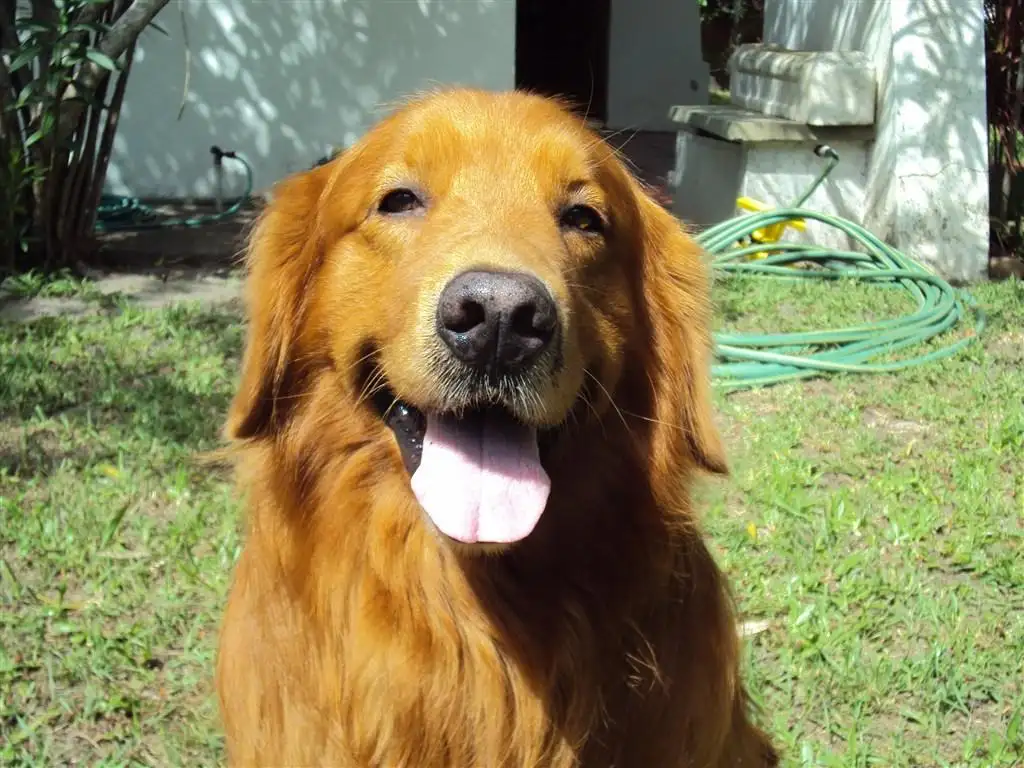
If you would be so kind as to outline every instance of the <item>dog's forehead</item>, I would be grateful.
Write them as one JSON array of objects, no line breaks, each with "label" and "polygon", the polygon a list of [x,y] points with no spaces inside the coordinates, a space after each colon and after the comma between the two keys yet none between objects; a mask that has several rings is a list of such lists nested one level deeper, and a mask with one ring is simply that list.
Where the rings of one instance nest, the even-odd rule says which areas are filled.
[{"label": "dog's forehead", "polygon": [[578,121],[556,104],[543,99],[516,94],[510,97],[472,100],[449,103],[442,100],[410,109],[402,117],[395,135],[398,151],[393,155],[392,170],[412,176],[418,181],[437,190],[488,182],[518,183],[545,189],[593,179],[603,159],[603,144]]}]

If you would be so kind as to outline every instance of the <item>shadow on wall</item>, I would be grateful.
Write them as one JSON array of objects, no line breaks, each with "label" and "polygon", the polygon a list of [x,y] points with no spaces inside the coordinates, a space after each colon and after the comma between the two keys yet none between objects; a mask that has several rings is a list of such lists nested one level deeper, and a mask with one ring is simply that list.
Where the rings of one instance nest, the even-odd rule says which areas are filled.
[{"label": "shadow on wall", "polygon": [[[947,162],[962,163],[973,169],[985,169],[988,163],[987,144],[977,140],[986,136],[983,24],[963,24],[962,0],[927,0],[917,3],[913,18],[896,30],[885,29],[889,21],[889,3],[883,0],[842,3],[813,1],[798,3],[800,11],[784,19],[792,28],[783,35],[790,39],[803,39],[807,49],[828,49],[830,43],[817,30],[830,30],[836,48],[866,50],[882,67],[891,41],[894,57],[879,85],[879,121],[889,116],[881,114],[888,100],[908,112],[915,126],[927,127],[928,133],[910,132],[885,148],[886,159],[894,158],[910,147],[925,146],[938,163],[933,171],[939,171]],[[780,31],[769,29],[766,37],[779,35]]]},{"label": "shadow on wall", "polygon": [[985,94],[984,21],[981,0],[923,0],[913,3],[866,0],[842,3],[817,0],[792,0],[777,4],[786,8],[766,18],[765,38],[794,48],[864,50],[873,56],[880,73],[876,120],[879,133],[872,153],[865,219],[880,236],[925,251],[943,243],[943,253],[917,252],[918,256],[931,263],[942,262],[944,273],[968,279],[977,272],[977,243],[988,241],[988,129]]},{"label": "shadow on wall", "polygon": [[[215,187],[210,145],[242,153],[254,166],[257,191],[289,174],[307,168],[333,148],[349,146],[396,101],[409,94],[437,84],[460,84],[505,89],[514,85],[515,3],[502,0],[178,0],[169,4],[156,20],[168,35],[149,29],[141,39],[123,110],[107,182],[108,192],[159,197],[212,196]],[[239,192],[243,177],[235,164],[225,163],[225,195]],[[189,86],[183,96],[188,51]],[[180,121],[177,116],[183,100],[185,105]]]}]

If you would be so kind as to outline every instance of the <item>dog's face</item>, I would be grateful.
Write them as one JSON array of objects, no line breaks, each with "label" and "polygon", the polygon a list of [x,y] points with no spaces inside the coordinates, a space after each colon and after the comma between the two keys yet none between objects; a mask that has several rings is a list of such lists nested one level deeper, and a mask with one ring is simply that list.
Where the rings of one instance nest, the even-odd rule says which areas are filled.
[{"label": "dog's face", "polygon": [[[465,102],[445,100],[406,112],[368,139],[365,150],[375,165],[363,205],[366,214],[333,251],[324,276],[346,289],[333,296],[338,302],[353,301],[366,305],[359,341],[373,347],[384,382],[400,400],[426,413],[462,413],[498,409],[535,428],[562,424],[580,392],[587,366],[604,365],[620,357],[621,337],[629,331],[629,291],[624,265],[611,256],[613,182],[603,164],[609,150],[582,132],[577,124],[550,102],[520,98],[504,103],[477,98]],[[355,339],[348,331],[335,336],[336,354],[347,353]],[[612,331],[599,338],[592,330],[600,326]]]},{"label": "dog's face", "polygon": [[[544,451],[571,423],[602,418],[606,410],[622,406],[616,399],[627,365],[643,368],[641,378],[680,376],[674,387],[695,393],[695,401],[672,417],[670,426],[686,434],[695,460],[715,468],[721,461],[702,384],[704,286],[694,250],[677,225],[642,193],[608,147],[558,104],[534,96],[457,91],[420,99],[397,112],[336,161],[282,187],[253,238],[251,310],[254,320],[243,383],[230,428],[235,437],[253,437],[283,425],[266,410],[295,414],[286,399],[328,377],[337,391],[337,407],[359,422],[367,436],[390,442],[409,476],[409,487],[433,524],[447,537],[463,543],[508,544],[528,536],[544,511],[552,482]],[[659,389],[632,416],[654,422],[662,419]],[[681,358],[674,362],[658,357],[658,343],[669,344]],[[681,338],[665,343],[655,337],[675,329]],[[262,356],[253,347],[261,343],[271,351]],[[676,279],[690,274],[690,286]]]}]

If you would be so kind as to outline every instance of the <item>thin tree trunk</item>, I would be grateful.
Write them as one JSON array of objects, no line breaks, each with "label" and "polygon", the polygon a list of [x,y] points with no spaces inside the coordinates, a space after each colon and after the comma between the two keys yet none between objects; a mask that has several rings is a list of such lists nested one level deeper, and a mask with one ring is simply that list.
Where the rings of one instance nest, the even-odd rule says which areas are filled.
[{"label": "thin tree trunk", "polygon": [[[81,221],[90,217],[85,205],[91,194],[94,175],[98,173],[102,176],[106,169],[96,164],[96,148],[104,117],[104,110],[94,107],[86,112],[84,123],[76,135],[76,145],[73,151],[76,160],[71,178],[66,185],[60,205],[62,214],[61,239],[66,242],[79,242],[82,237],[89,234],[81,228]],[[103,7],[102,19],[96,14],[94,19],[109,23],[111,19],[116,18],[123,5],[124,0],[116,0],[112,3],[104,6],[93,5],[87,6],[86,10]],[[101,104],[105,102],[110,83],[111,74],[94,93],[94,104]],[[96,40],[89,40],[90,33],[83,33],[83,41],[93,44]]]},{"label": "thin tree trunk", "polygon": [[127,50],[123,69],[116,82],[110,105],[107,111],[106,120],[95,164],[96,170],[93,175],[93,185],[84,208],[88,213],[81,225],[84,233],[90,233],[94,229],[105,176],[112,150],[129,74],[132,66],[135,49],[134,45]]}]

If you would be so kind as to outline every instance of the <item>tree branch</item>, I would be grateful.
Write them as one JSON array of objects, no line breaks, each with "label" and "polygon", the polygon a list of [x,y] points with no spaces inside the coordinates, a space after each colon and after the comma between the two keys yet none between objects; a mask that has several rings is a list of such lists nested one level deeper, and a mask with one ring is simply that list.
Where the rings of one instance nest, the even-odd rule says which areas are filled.
[{"label": "tree branch", "polygon": [[[99,41],[98,50],[114,61],[118,60],[132,45],[157,14],[168,4],[170,0],[135,0],[116,21],[108,33]],[[65,102],[81,93],[81,89],[92,92],[109,72],[90,61],[83,69],[78,81],[81,87],[69,85],[63,97]],[[60,115],[56,133],[58,142],[65,141],[76,128],[86,103],[81,100],[76,100],[66,104]]]}]

